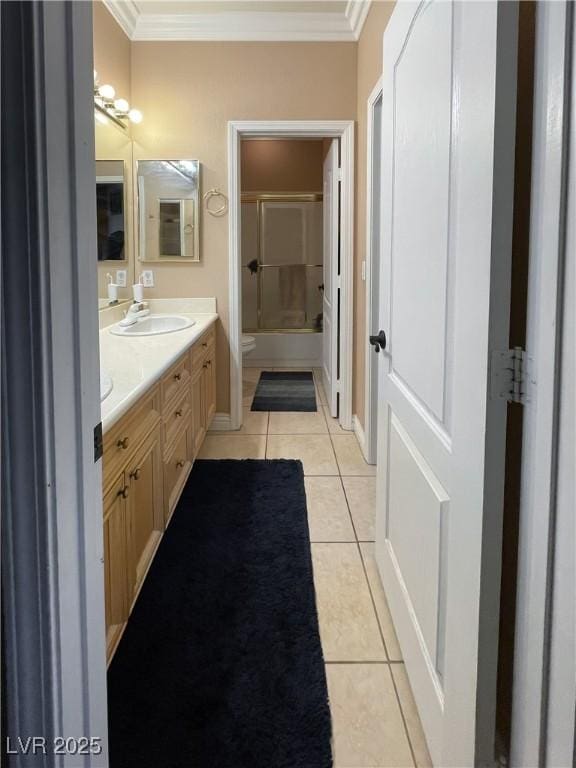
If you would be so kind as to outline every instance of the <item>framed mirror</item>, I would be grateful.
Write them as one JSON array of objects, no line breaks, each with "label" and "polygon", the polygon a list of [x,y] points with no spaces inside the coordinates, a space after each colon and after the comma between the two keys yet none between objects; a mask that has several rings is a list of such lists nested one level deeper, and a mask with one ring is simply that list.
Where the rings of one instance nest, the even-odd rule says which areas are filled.
[{"label": "framed mirror", "polygon": [[[133,229],[132,156],[132,141],[127,132],[104,118],[95,121],[96,222],[97,230],[98,286],[98,301],[100,309],[131,299],[131,287],[135,280]],[[115,290],[116,300],[109,297],[108,282],[118,283],[119,273],[126,272],[125,286],[120,285]]]},{"label": "framed mirror", "polygon": [[199,228],[200,164],[198,160],[138,160],[136,168],[138,248],[139,260],[160,262],[175,261],[200,261]]}]

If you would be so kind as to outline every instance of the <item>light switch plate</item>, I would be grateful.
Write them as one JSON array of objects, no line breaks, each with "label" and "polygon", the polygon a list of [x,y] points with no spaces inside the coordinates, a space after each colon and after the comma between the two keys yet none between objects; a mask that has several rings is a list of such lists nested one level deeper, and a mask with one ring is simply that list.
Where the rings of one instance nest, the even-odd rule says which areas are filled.
[{"label": "light switch plate", "polygon": [[127,271],[125,270],[116,270],[116,284],[120,287],[126,287],[127,283]]},{"label": "light switch plate", "polygon": [[152,270],[144,270],[141,274],[142,282],[145,287],[154,287],[154,278]]}]

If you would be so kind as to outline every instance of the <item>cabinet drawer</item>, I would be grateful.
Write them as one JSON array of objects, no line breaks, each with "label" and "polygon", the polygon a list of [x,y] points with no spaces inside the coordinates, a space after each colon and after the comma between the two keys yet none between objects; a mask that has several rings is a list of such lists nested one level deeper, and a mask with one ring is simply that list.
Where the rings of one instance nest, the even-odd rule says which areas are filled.
[{"label": "cabinet drawer", "polygon": [[131,459],[138,447],[156,426],[160,422],[159,395],[158,387],[154,387],[115,425],[104,435],[103,444],[103,480],[104,492]]},{"label": "cabinet drawer", "polygon": [[185,354],[173,365],[163,377],[160,384],[161,398],[161,406],[163,417],[167,415],[163,411],[170,405],[171,401],[178,397],[189,385],[190,379],[190,362],[189,355]]},{"label": "cabinet drawer", "polygon": [[174,401],[173,405],[164,409],[163,416],[163,445],[165,454],[170,451],[171,446],[184,428],[188,428],[191,423],[191,392],[189,386],[180,398]]},{"label": "cabinet drawer", "polygon": [[215,327],[213,324],[200,338],[192,347],[192,366],[195,368],[202,363],[206,356],[215,345]]},{"label": "cabinet drawer", "polygon": [[171,452],[164,465],[165,495],[165,518],[167,523],[173,512],[192,466],[190,445],[191,437],[191,431],[188,427],[177,440]]}]

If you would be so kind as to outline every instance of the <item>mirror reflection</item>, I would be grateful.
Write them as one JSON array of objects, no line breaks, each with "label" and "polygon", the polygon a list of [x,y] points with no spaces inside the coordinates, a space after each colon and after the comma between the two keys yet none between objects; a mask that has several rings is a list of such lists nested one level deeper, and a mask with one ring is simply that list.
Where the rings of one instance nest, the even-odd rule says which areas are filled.
[{"label": "mirror reflection", "polygon": [[109,121],[97,120],[95,124],[96,223],[97,231],[98,287],[99,309],[130,300],[135,271],[134,266],[134,251],[132,233],[133,201],[132,186],[132,142],[129,134]]},{"label": "mirror reflection", "polygon": [[122,161],[96,160],[97,233],[98,261],[120,261],[125,259],[125,238],[124,169]]},{"label": "mirror reflection", "polygon": [[199,185],[200,163],[196,160],[140,160],[137,165],[139,259],[143,261],[199,261]]}]

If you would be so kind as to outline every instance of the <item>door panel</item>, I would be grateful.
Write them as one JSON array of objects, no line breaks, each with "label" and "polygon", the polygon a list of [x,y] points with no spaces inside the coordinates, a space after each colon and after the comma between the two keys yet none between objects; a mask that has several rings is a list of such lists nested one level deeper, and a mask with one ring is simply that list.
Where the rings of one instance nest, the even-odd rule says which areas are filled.
[{"label": "door panel", "polygon": [[338,316],[339,312],[338,276],[339,220],[338,141],[334,138],[324,161],[323,205],[324,227],[323,245],[324,249],[323,263],[324,275],[323,310],[323,384],[332,417],[338,417],[337,393],[338,389],[337,372],[338,346]]},{"label": "door panel", "polygon": [[[439,675],[443,666],[442,650],[444,643],[444,619],[443,610],[445,595],[445,586],[441,577],[441,566],[444,553],[441,546],[443,521],[447,520],[449,505],[449,497],[429,465],[393,413],[390,420],[389,456],[390,464],[389,475],[390,479],[387,503],[388,518],[387,535],[397,571],[401,576],[409,593],[428,663]],[[410,498],[410,505],[405,504],[406,498]]]},{"label": "door panel", "polygon": [[468,766],[492,760],[493,751],[506,410],[506,402],[488,397],[490,351],[508,348],[510,269],[512,221],[517,7],[512,3],[429,2],[397,4],[385,34],[382,123],[382,244],[380,326],[388,337],[387,350],[379,355],[379,398],[376,556],[434,764]]},{"label": "door panel", "polygon": [[[448,306],[451,287],[448,283],[449,193],[451,122],[452,9],[450,3],[435,3],[421,13],[396,63],[394,110],[395,134],[393,147],[394,179],[394,207],[393,214],[394,246],[390,262],[393,302],[390,308],[390,349],[393,354],[393,373],[439,424],[444,424],[446,349],[449,340]],[[428,48],[431,55],[422,54]]]}]

